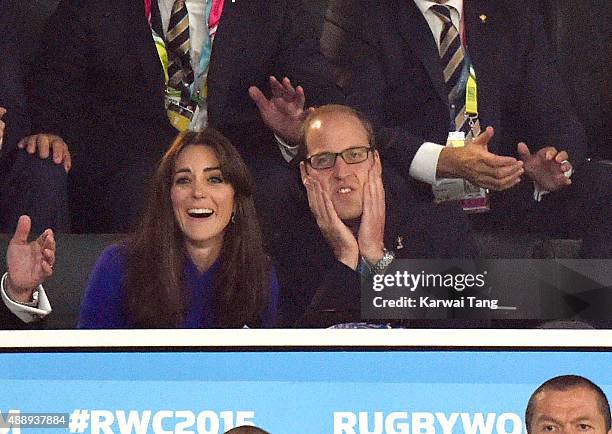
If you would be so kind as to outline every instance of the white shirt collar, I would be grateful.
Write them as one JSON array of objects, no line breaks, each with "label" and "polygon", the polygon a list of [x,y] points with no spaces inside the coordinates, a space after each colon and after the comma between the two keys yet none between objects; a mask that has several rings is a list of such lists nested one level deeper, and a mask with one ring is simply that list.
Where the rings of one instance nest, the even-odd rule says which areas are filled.
[{"label": "white shirt collar", "polygon": [[[438,3],[432,0],[431,0],[413,0],[423,15],[427,14],[429,8],[433,5]],[[448,0],[445,4],[452,7],[456,9],[459,14],[460,20],[462,15],[463,9],[463,0]]]}]

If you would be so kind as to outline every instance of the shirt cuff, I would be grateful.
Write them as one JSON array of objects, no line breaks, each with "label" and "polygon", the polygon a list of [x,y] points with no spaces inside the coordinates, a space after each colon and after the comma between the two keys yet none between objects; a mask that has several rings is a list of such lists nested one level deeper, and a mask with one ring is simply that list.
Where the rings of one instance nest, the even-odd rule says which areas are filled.
[{"label": "shirt cuff", "polygon": [[286,162],[290,163],[297,157],[298,151],[298,145],[289,145],[276,134],[273,134],[276,140],[282,155]]},{"label": "shirt cuff", "polygon": [[425,142],[420,146],[411,163],[409,170],[409,175],[418,180],[430,184],[434,184],[436,180],[437,167],[439,156],[444,146],[429,142]]},{"label": "shirt cuff", "polygon": [[8,277],[8,272],[6,272],[0,281],[0,291],[2,299],[5,304],[10,311],[25,323],[30,323],[46,317],[52,310],[44,289],[42,285],[39,285],[38,290],[39,295],[38,298],[38,307],[33,307],[27,306],[16,302],[10,299],[5,289],[6,281]]},{"label": "shirt cuff", "polygon": [[[541,202],[542,199],[545,195],[550,193],[550,191],[545,190],[540,187],[535,181],[534,183],[534,192],[533,197],[536,202]],[[564,173],[565,177],[569,178],[572,176],[573,172],[573,168],[570,163],[570,168],[565,172]],[[567,160],[562,163],[569,163]]]}]

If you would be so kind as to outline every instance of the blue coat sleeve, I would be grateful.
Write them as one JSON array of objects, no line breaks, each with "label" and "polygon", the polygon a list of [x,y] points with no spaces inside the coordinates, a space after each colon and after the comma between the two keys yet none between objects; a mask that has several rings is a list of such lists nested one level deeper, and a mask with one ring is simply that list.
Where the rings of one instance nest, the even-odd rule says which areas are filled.
[{"label": "blue coat sleeve", "polygon": [[78,328],[87,329],[129,328],[127,317],[126,296],[123,284],[125,265],[125,252],[117,245],[113,245],[105,251],[100,256],[91,275],[81,303]]}]

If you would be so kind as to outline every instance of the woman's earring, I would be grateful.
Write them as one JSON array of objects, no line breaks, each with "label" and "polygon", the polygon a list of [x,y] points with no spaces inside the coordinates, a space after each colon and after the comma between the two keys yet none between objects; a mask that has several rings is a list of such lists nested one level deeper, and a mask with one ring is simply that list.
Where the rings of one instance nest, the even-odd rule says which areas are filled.
[{"label": "woman's earring", "polygon": [[231,223],[235,223],[236,219],[235,218],[235,212],[232,212],[231,217]]}]

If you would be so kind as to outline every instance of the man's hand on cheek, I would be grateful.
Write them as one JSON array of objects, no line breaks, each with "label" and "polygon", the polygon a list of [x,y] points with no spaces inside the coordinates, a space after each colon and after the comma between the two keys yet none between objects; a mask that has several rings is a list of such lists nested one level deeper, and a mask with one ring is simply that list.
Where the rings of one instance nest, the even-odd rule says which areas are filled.
[{"label": "man's hand on cheek", "polygon": [[364,186],[363,203],[363,211],[358,236],[359,251],[362,257],[370,264],[376,264],[384,255],[384,237],[385,215],[385,193],[382,178],[382,167],[377,150],[374,153],[374,162],[368,174],[368,180]]},{"label": "man's hand on cheek", "polygon": [[351,231],[342,221],[339,217],[330,198],[319,182],[306,174],[304,170],[302,172],[302,179],[307,191],[308,199],[310,208],[316,220],[318,226],[333,252],[336,259],[351,268],[356,270],[359,259],[359,247],[356,240]]}]

